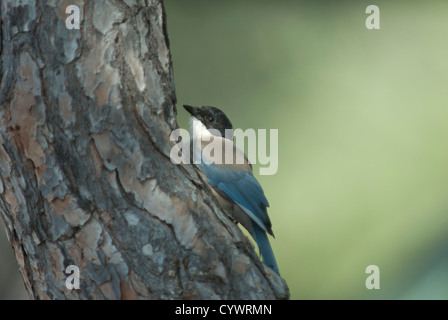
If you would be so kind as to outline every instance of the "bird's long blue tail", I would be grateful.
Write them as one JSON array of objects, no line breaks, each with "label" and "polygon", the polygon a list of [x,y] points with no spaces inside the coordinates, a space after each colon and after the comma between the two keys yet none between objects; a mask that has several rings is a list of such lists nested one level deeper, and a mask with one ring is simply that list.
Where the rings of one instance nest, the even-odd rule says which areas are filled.
[{"label": "bird's long blue tail", "polygon": [[279,274],[279,271],[278,266],[267,235],[265,231],[263,230],[258,226],[254,224],[254,237],[256,241],[260,251],[264,263],[270,268],[278,274]]}]

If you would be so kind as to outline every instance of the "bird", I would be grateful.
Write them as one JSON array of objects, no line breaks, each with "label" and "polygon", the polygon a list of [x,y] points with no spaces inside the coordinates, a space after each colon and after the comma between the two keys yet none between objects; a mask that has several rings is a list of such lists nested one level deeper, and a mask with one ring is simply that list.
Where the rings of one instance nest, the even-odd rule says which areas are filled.
[{"label": "bird", "polygon": [[[182,105],[190,115],[190,143],[193,149],[193,157],[202,161],[195,162],[211,187],[213,193],[221,207],[233,219],[240,223],[251,235],[257,243],[263,263],[280,276],[279,269],[271,246],[268,238],[268,234],[275,238],[272,229],[272,225],[267,210],[269,203],[260,184],[254,176],[252,170],[252,166],[244,152],[233,143],[233,127],[231,122],[224,112],[217,107],[209,106],[196,107],[188,105]],[[204,152],[211,141],[222,148],[215,148],[213,156]],[[228,157],[230,151],[232,158]]]}]

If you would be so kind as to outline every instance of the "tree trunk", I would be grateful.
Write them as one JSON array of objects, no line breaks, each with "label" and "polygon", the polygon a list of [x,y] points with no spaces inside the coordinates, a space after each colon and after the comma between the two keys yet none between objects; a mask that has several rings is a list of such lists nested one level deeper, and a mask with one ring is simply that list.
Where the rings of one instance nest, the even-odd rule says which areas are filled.
[{"label": "tree trunk", "polygon": [[[160,0],[94,1],[74,1],[80,11],[80,29],[67,29],[66,20],[71,14],[65,10],[73,1],[29,1],[1,0],[0,163],[0,210],[28,292],[32,299],[242,299],[288,298],[289,292],[284,281],[261,263],[249,241],[218,207],[209,190],[198,175],[195,167],[175,165],[170,161],[170,132],[177,127],[173,74],[163,4]],[[69,289],[74,274],[65,269],[72,264],[80,270],[79,288]]]}]

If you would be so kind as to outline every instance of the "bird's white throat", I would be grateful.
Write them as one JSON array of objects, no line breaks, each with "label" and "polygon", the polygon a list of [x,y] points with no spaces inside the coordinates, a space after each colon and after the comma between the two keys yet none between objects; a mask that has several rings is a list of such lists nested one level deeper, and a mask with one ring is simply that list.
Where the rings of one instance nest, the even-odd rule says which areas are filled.
[{"label": "bird's white throat", "polygon": [[195,139],[201,140],[202,139],[209,139],[213,135],[212,134],[201,121],[196,118],[192,116],[191,118],[190,116],[190,132],[191,136]]}]

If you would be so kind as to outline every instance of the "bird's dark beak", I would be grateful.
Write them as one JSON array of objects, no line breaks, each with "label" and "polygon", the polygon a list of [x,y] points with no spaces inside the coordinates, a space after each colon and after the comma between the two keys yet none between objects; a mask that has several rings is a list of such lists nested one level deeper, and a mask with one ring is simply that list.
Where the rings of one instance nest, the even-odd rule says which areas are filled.
[{"label": "bird's dark beak", "polygon": [[184,108],[193,116],[195,116],[197,113],[197,108],[194,107],[189,105],[183,105]]}]

